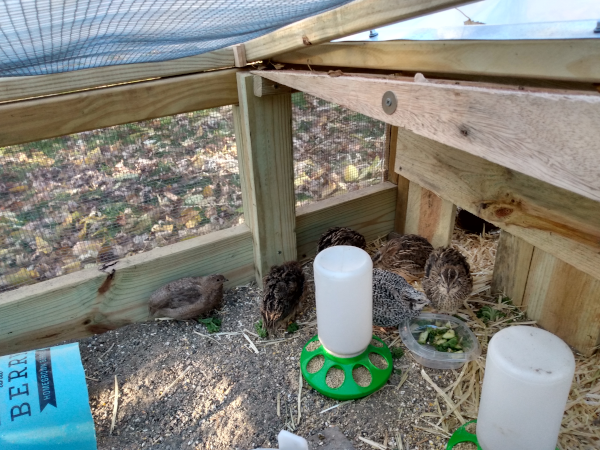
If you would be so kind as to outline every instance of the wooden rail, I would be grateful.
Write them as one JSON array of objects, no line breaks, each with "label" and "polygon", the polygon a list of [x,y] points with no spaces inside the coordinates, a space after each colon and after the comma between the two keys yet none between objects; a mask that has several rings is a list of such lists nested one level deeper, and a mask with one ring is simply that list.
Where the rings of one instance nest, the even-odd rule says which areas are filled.
[{"label": "wooden rail", "polygon": [[599,39],[577,40],[553,40],[467,41],[398,41],[376,42],[344,42],[305,47],[294,51],[277,55],[273,58],[275,62],[319,66],[331,66],[369,69],[498,77],[527,78],[542,80],[555,80],[596,83],[600,83],[600,43]]},{"label": "wooden rail", "polygon": [[[148,319],[147,301],[153,291],[166,283],[185,276],[200,276],[213,273],[223,273],[229,280],[225,287],[236,286],[255,279],[252,233],[246,224],[185,241],[119,260],[113,276],[95,269],[87,269],[37,284],[0,294],[0,355],[56,344],[67,339],[80,338]],[[387,234],[393,227],[396,185],[384,183],[300,208],[299,207],[296,223],[298,254],[304,257],[313,255],[320,235],[330,226],[345,225],[353,227],[370,239]]]},{"label": "wooden rail", "polygon": [[[419,135],[426,137],[595,200],[600,200],[600,150],[597,144],[600,140],[600,94],[586,95],[519,90],[498,86],[475,87],[476,82],[466,86],[450,83],[416,82],[412,80],[362,75],[331,76],[322,72],[278,70],[252,72],[273,81],[308,93],[393,125],[405,128]],[[386,113],[382,106],[383,96],[389,92],[394,96],[398,106],[392,114]]]},{"label": "wooden rail", "polygon": [[12,103],[0,104],[0,147],[28,142],[121,124],[238,103],[236,76],[238,69],[229,69],[181,77],[132,84],[104,89],[94,90],[52,97]]}]

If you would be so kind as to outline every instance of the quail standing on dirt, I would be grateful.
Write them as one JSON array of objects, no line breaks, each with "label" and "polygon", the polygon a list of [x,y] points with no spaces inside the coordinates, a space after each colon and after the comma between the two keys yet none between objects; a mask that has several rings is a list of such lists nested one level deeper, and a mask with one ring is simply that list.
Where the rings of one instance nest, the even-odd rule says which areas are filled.
[{"label": "quail standing on dirt", "polygon": [[383,269],[394,272],[406,277],[410,277],[416,280],[423,276],[425,265],[433,249],[433,247],[426,238],[412,233],[407,235],[399,235],[388,240],[372,258],[374,267]]},{"label": "quail standing on dirt", "polygon": [[305,281],[305,277],[300,264],[295,261],[290,261],[278,266],[273,266],[263,280],[263,296],[261,306],[261,314],[263,322],[263,326],[269,331],[274,331],[281,325],[286,326],[288,321],[292,320],[299,308],[304,289]]},{"label": "quail standing on dirt", "polygon": [[329,247],[340,245],[346,245],[353,246],[366,250],[366,241],[363,235],[347,227],[331,227],[321,237],[318,243],[317,253]]},{"label": "quail standing on dirt", "polygon": [[159,289],[152,294],[149,301],[149,312],[152,317],[168,317],[180,320],[196,319],[208,313],[219,306],[223,299],[223,283],[228,280],[222,275],[212,275],[201,277],[189,277],[180,279],[169,283]]},{"label": "quail standing on dirt", "polygon": [[449,247],[437,248],[432,252],[427,262],[425,269],[425,275],[422,281],[423,288],[433,307],[444,313],[452,314],[456,313],[467,297],[471,294],[473,285],[472,277],[470,271],[470,266],[463,254],[454,248]]},{"label": "quail standing on dirt", "polygon": [[381,269],[373,269],[373,324],[384,327],[396,327],[406,320],[417,317],[425,306],[429,304],[429,301],[423,293],[418,291],[412,286],[401,276],[395,273]]}]

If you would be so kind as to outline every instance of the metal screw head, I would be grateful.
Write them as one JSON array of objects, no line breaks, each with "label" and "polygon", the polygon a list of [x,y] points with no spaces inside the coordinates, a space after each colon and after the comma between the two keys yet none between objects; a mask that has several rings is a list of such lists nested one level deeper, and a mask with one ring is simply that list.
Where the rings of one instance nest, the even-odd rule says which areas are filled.
[{"label": "metal screw head", "polygon": [[390,115],[394,113],[396,111],[397,107],[397,101],[395,96],[393,92],[389,91],[388,91],[383,95],[382,102],[382,107],[385,113],[389,114]]}]

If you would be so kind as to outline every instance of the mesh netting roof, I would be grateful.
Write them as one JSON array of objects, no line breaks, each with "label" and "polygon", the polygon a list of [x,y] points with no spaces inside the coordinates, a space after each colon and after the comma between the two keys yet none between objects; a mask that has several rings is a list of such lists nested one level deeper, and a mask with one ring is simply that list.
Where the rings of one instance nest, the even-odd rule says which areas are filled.
[{"label": "mesh netting roof", "polygon": [[345,4],[351,0],[93,0],[3,0],[0,4],[0,76],[38,75],[111,65],[163,61],[195,55],[247,41],[291,23]]}]

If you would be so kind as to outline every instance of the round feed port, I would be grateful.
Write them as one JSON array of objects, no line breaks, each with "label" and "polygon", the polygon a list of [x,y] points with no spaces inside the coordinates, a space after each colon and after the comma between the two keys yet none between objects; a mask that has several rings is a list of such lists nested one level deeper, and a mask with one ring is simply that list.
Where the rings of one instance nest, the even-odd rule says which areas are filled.
[{"label": "round feed port", "polygon": [[370,353],[369,355],[369,359],[374,366],[378,368],[383,370],[388,368],[388,363],[384,357],[376,353]]},{"label": "round feed port", "polygon": [[325,360],[323,355],[317,355],[310,360],[307,366],[307,372],[312,374],[317,372],[323,367]]},{"label": "round feed port", "polygon": [[311,342],[306,346],[306,350],[310,352],[314,351],[320,347],[321,346],[321,342],[318,340],[316,340]]},{"label": "round feed port", "polygon": [[366,387],[370,385],[372,381],[372,377],[371,374],[365,366],[360,365],[353,368],[352,375],[353,379],[358,385],[362,387]]},{"label": "round feed port", "polygon": [[333,389],[339,388],[344,382],[345,376],[344,372],[341,368],[335,367],[331,367],[327,373],[326,378],[326,382],[327,386]]}]

